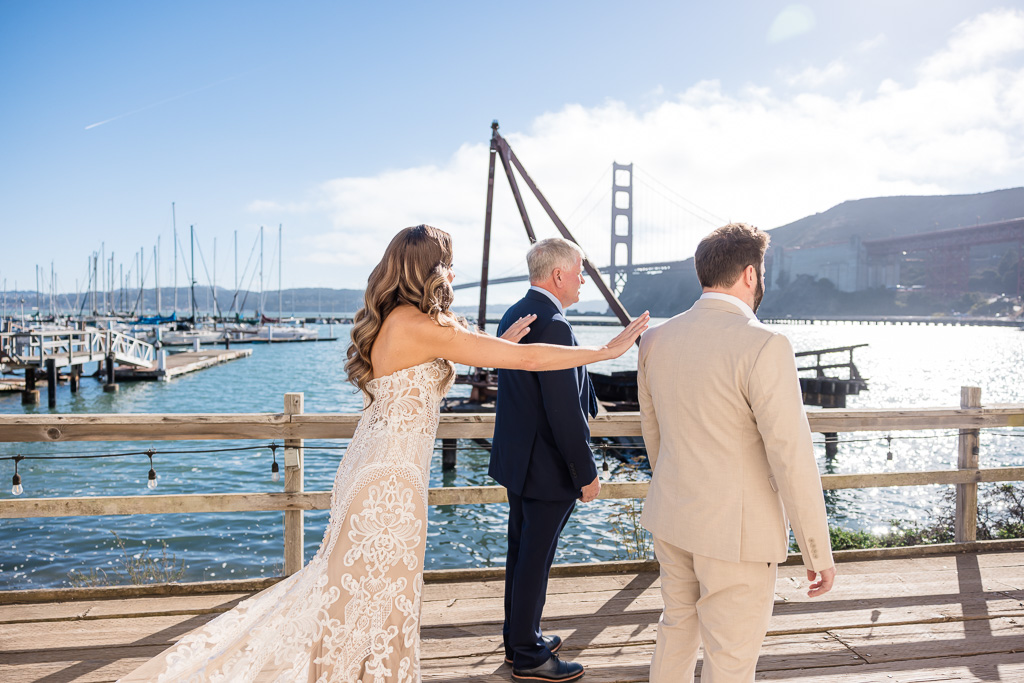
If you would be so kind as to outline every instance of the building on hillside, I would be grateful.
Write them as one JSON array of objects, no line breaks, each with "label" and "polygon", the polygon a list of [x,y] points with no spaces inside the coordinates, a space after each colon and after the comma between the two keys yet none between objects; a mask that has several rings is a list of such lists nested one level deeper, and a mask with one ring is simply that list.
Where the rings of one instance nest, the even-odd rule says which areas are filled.
[{"label": "building on hillside", "polygon": [[770,278],[773,285],[783,287],[799,275],[808,275],[818,279],[826,279],[833,283],[839,291],[848,292],[858,291],[869,287],[866,253],[859,236],[854,236],[847,242],[842,242],[804,247],[784,247],[772,253],[771,273]]}]

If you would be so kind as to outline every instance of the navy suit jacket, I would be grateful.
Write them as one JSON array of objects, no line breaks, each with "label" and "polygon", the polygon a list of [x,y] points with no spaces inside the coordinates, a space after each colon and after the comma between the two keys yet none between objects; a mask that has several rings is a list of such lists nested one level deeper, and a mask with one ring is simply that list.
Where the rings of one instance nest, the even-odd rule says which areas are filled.
[{"label": "navy suit jacket", "polygon": [[[590,433],[587,414],[597,416],[597,402],[586,366],[565,370],[538,372],[499,369],[495,424],[489,471],[490,476],[516,495],[549,501],[575,499],[581,495],[581,488],[597,478],[597,468],[589,445]],[[558,307],[544,294],[530,290],[525,297],[508,309],[499,324],[499,335],[521,317],[535,313],[538,319],[530,325],[531,330],[520,343],[544,343],[574,346],[578,344],[569,324]]]}]

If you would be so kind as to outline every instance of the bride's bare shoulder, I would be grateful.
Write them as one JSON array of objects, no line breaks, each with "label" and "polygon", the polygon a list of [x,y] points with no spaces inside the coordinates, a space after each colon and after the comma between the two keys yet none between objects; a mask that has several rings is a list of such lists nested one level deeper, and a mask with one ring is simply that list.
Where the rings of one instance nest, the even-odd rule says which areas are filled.
[{"label": "bride's bare shoulder", "polygon": [[393,310],[384,321],[382,327],[392,327],[406,331],[411,327],[429,324],[434,324],[430,317],[415,307],[410,305],[400,305]]}]

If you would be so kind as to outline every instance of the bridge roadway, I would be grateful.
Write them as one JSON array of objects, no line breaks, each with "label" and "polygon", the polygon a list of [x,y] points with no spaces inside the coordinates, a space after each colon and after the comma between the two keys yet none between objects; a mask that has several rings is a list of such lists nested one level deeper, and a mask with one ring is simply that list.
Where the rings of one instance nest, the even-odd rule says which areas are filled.
[{"label": "bridge roadway", "polygon": [[[840,551],[836,588],[821,599],[807,599],[805,571],[794,557],[778,571],[773,618],[759,660],[757,680],[838,683],[952,681],[1024,681],[1024,555],[1020,541],[977,543],[985,552],[926,554],[905,548],[889,559],[863,559],[885,551]],[[174,642],[275,580],[103,588],[86,590],[0,592],[0,681],[113,681],[170,646]],[[646,681],[662,603],[656,566],[652,561],[614,564],[555,566],[542,627],[564,639],[563,655],[586,666],[585,682],[626,683]],[[422,680],[452,683],[506,683],[511,669],[503,663],[501,629],[503,593],[502,568],[427,572],[423,606]]]},{"label": "bridge roadway", "polygon": [[[616,266],[615,271],[626,271],[630,274],[642,272],[661,272],[677,268],[691,259],[684,261],[677,261],[637,264],[625,266]],[[498,278],[488,279],[488,286],[495,285],[529,281],[529,276],[524,274]],[[476,288],[480,287],[480,282],[469,282],[467,283],[456,283],[452,286],[455,290]],[[597,269],[605,275],[611,274],[612,269],[609,265]]]}]

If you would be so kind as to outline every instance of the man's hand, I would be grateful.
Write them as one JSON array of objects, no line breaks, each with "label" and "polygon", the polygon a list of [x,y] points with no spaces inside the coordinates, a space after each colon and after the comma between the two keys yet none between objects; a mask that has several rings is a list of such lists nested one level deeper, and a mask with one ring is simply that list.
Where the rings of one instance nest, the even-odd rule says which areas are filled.
[{"label": "man's hand", "polygon": [[818,581],[814,581],[819,574],[811,570],[807,570],[807,577],[811,584],[807,593],[809,597],[817,597],[830,591],[833,585],[836,571],[834,566],[820,571],[820,577]]},{"label": "man's hand", "polygon": [[581,495],[579,499],[580,501],[585,503],[593,501],[598,497],[601,487],[599,476],[594,478],[593,482],[581,488]]}]

